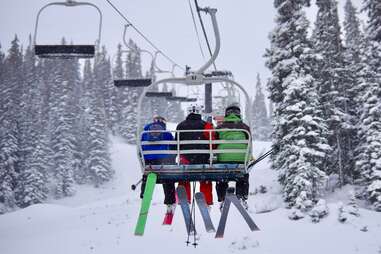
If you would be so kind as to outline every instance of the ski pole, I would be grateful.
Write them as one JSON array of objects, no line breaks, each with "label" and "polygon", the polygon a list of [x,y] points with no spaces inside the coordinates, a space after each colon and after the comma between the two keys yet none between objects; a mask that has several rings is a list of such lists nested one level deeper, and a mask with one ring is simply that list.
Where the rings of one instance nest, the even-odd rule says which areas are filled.
[{"label": "ski pole", "polygon": [[254,167],[253,166],[261,161],[267,157],[272,154],[273,150],[274,149],[271,149],[261,156],[256,160],[252,162],[248,165],[248,168]]},{"label": "ski pole", "polygon": [[142,180],[141,178],[137,183],[131,185],[131,189],[134,191],[136,189],[139,184],[141,184]]}]

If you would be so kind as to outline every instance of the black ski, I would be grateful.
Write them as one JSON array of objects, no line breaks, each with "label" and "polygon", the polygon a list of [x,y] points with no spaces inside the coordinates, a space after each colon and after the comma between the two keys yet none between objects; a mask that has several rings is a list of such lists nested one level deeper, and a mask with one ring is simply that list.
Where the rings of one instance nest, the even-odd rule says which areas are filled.
[{"label": "black ski", "polygon": [[178,186],[176,192],[177,190],[177,194],[179,201],[179,203],[181,207],[183,214],[186,227],[188,234],[192,234],[195,233],[195,227],[191,216],[189,204],[188,203],[186,191],[184,187],[182,186]]},{"label": "black ski", "polygon": [[245,220],[249,227],[251,231],[255,231],[260,230],[256,224],[254,222],[246,210],[242,205],[234,193],[234,189],[233,188],[229,188],[226,195],[224,203],[220,220],[218,228],[216,233],[215,238],[223,238],[225,229],[230,205],[232,202],[237,208],[240,213]]},{"label": "black ski", "polygon": [[215,232],[215,229],[209,213],[209,212],[204,195],[202,192],[198,192],[195,194],[195,198],[200,211],[202,217],[204,222],[205,227],[207,232]]},{"label": "black ski", "polygon": [[227,219],[230,206],[231,201],[230,200],[225,198],[224,204],[223,207],[222,212],[219,223],[215,237],[216,238],[222,238],[224,235],[225,228]]},{"label": "black ski", "polygon": [[245,220],[249,227],[251,231],[256,231],[260,230],[248,213],[246,209],[243,207],[241,203],[238,199],[236,195],[228,193],[226,197],[228,199],[235,205],[242,216]]}]

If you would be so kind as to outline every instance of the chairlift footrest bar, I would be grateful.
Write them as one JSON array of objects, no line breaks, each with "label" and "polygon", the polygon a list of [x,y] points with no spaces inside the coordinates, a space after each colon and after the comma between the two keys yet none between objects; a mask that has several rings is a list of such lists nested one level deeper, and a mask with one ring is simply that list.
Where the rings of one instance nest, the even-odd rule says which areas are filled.
[{"label": "chairlift footrest bar", "polygon": [[36,55],[41,58],[93,58],[95,54],[95,46],[93,45],[35,45],[34,49],[35,51],[35,55]]}]

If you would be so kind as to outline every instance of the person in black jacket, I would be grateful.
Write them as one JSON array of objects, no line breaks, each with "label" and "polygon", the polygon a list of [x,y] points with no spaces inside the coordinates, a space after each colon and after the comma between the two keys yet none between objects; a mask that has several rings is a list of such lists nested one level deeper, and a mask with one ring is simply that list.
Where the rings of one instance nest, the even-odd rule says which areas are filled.
[{"label": "person in black jacket", "polygon": [[[176,130],[202,130],[213,129],[212,125],[202,120],[201,115],[202,108],[197,105],[192,105],[187,109],[188,115],[185,120],[178,124]],[[208,164],[210,156],[209,154],[181,154],[180,157],[180,164]],[[208,131],[201,131],[199,132],[184,132],[176,133],[175,141],[177,138],[178,134],[180,140],[209,140],[209,135],[213,135],[215,134]],[[208,181],[204,181],[200,183],[200,191],[204,193],[206,201],[208,205],[213,205],[212,188],[212,182]],[[210,145],[206,144],[185,144],[180,146],[180,150],[208,150]],[[179,185],[183,185],[187,191],[187,196],[189,202],[191,198],[190,195],[190,186],[189,182],[179,182]]]}]

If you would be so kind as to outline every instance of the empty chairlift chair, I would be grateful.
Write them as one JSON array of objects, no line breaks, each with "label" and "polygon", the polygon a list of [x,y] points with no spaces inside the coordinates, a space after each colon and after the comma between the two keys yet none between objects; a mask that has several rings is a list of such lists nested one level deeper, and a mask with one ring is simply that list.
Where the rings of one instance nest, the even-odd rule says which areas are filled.
[{"label": "empty chairlift chair", "polygon": [[[35,55],[41,58],[64,58],[62,59],[71,58],[93,58],[99,46],[101,38],[102,22],[102,13],[99,8],[95,5],[91,3],[85,2],[77,2],[72,0],[68,0],[65,2],[55,2],[49,3],[41,8],[38,12],[35,25],[34,38],[34,47]],[[98,36],[94,44],[79,45],[75,45],[45,44],[37,44],[37,35],[39,27],[39,21],[41,13],[47,8],[52,6],[74,7],[81,6],[88,6],[93,8],[97,11],[99,15]]]},{"label": "empty chairlift chair", "polygon": [[[114,86],[119,87],[147,87],[151,85],[152,83],[152,78],[140,78],[120,77],[115,77],[114,80]],[[136,49],[129,46],[127,42],[126,37],[127,30],[130,25],[131,24],[127,24],[124,26],[123,39],[123,43],[126,49],[121,51],[122,57],[124,53],[125,54],[136,51]],[[147,50],[142,49],[138,49],[138,52],[135,53],[144,53],[148,54],[151,58],[152,59],[151,61],[153,62],[155,57],[152,53]]]}]

